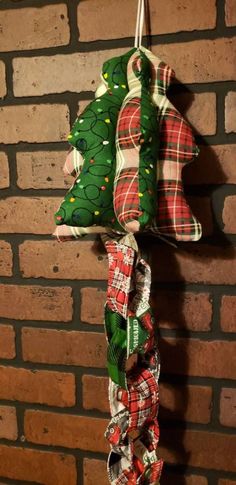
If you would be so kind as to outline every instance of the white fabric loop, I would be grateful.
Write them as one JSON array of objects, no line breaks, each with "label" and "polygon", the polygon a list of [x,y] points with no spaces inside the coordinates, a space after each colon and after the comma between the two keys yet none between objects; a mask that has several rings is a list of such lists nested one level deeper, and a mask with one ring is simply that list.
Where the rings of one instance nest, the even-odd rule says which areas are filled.
[{"label": "white fabric loop", "polygon": [[145,9],[145,0],[138,0],[137,18],[136,22],[135,39],[134,47],[139,48],[141,47],[142,43],[142,36],[144,23]]}]

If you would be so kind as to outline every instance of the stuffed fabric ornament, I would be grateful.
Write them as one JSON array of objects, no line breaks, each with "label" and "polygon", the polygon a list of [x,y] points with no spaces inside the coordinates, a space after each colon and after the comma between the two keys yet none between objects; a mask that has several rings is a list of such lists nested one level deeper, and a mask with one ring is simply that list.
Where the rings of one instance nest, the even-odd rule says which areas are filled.
[{"label": "stuffed fabric ornament", "polygon": [[103,84],[99,89],[99,93],[103,93],[88,105],[80,116],[75,121],[71,133],[68,137],[69,142],[79,151],[84,160],[82,172],[70,189],[55,216],[56,225],[65,224],[71,226],[86,227],[95,225],[106,226],[112,225],[117,229],[121,229],[116,222],[113,207],[113,186],[115,171],[115,163],[116,151],[114,141],[118,115],[123,101],[128,92],[127,79],[127,63],[135,49],[131,49],[127,54],[112,59],[104,63],[102,73]]},{"label": "stuffed fabric ornament", "polygon": [[128,80],[129,92],[125,98],[119,114],[116,135],[116,148],[117,152],[116,163],[116,173],[114,185],[114,208],[117,219],[126,232],[137,232],[142,229],[151,224],[156,212],[156,166],[158,155],[158,127],[157,110],[152,101],[149,88],[150,80],[150,62],[144,53],[138,49],[130,58],[128,64]]},{"label": "stuffed fabric ornament", "polygon": [[[182,171],[185,165],[191,162],[198,154],[199,150],[195,142],[192,129],[175,107],[171,104],[166,95],[167,90],[174,76],[174,71],[151,52],[142,46],[141,49],[149,60],[151,68],[151,80],[150,91],[153,103],[156,105],[159,128],[158,137],[154,136],[155,140],[160,140],[158,155],[156,186],[153,190],[153,178],[156,172],[155,167],[157,163],[150,163],[148,167],[144,168],[144,174],[139,191],[139,185],[141,178],[140,166],[132,169],[127,168],[127,177],[123,177],[125,170],[120,170],[122,160],[127,165],[130,156],[133,152],[136,141],[136,154],[133,159],[136,163],[142,151],[139,152],[141,146],[135,136],[135,129],[140,130],[140,116],[135,117],[136,125],[129,136],[128,124],[132,125],[134,117],[130,109],[125,119],[125,114],[128,107],[130,93],[126,96],[119,116],[116,136],[118,149],[115,187],[114,207],[121,224],[125,227],[124,222],[128,221],[127,231],[139,223],[134,217],[141,213],[143,203],[146,199],[147,203],[151,203],[151,209],[144,210],[144,214],[155,214],[151,227],[147,226],[144,231],[150,231],[158,235],[165,235],[180,241],[196,241],[200,239],[202,232],[201,225],[192,212],[185,198],[182,179]],[[101,233],[109,231],[108,226],[97,226],[97,230],[91,226],[87,228],[64,225],[57,227],[55,234],[59,240],[73,239],[89,233]],[[81,170],[82,157],[75,148],[76,155],[71,156],[69,163],[67,160],[67,172],[77,177]],[[130,58],[128,66],[128,82],[132,87],[132,63],[135,58],[140,60],[140,50],[136,50]],[[121,132],[122,123],[126,125],[126,135],[123,141],[118,139]],[[130,183],[126,182],[131,173],[135,174]],[[157,204],[153,198],[153,191],[157,197]],[[132,124],[129,120],[132,115]],[[140,204],[138,212],[138,200]],[[129,71],[131,66],[131,75]]]},{"label": "stuffed fabric ornament", "polygon": [[156,218],[152,227],[152,231],[158,233],[168,236],[180,241],[195,241],[199,240],[202,234],[201,225],[193,214],[185,198],[182,179],[182,171],[185,165],[193,160],[198,155],[199,150],[195,142],[192,129],[175,107],[171,103],[166,96],[166,92],[175,75],[173,70],[150,51],[142,47],[151,64],[152,78],[150,90],[151,90],[153,102],[158,108],[159,132],[160,142],[159,155],[159,159],[157,167],[157,211]]},{"label": "stuffed fabric ornament", "polygon": [[144,11],[144,0],[138,0],[138,13],[134,48],[122,56],[112,59],[103,65],[102,82],[96,92],[96,98],[75,121],[69,139],[73,148],[68,154],[63,173],[74,175],[75,181],[56,214],[57,229],[54,234],[61,240],[68,240],[91,232],[100,233],[108,254],[108,287],[105,308],[105,330],[107,342],[107,364],[109,379],[109,398],[111,418],[105,433],[111,448],[107,464],[107,471],[111,485],[159,485],[163,461],[158,455],[159,435],[158,423],[160,358],[155,333],[155,320],[150,306],[151,268],[145,259],[141,256],[134,233],[142,231],[155,233],[159,237],[166,235],[178,240],[198,240],[201,235],[201,226],[193,215],[185,199],[181,177],[183,166],[194,158],[198,152],[191,129],[184,119],[168,100],[166,92],[174,73],[168,66],[141,45]]},{"label": "stuffed fabric ornament", "polygon": [[[108,227],[95,226],[85,227],[68,226],[67,224],[57,225],[53,235],[57,237],[58,241],[67,241],[79,238],[88,234],[101,233],[109,231]],[[79,151],[75,147],[71,147],[67,155],[65,163],[63,167],[63,172],[64,176],[71,175],[75,177],[79,176],[83,168],[84,160],[82,156]]]}]

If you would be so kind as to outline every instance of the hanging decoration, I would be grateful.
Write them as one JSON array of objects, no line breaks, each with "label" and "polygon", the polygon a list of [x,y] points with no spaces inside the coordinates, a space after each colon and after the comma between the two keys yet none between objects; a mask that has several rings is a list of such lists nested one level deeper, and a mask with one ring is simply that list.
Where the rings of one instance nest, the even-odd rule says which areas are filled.
[{"label": "hanging decoration", "polygon": [[158,485],[164,463],[158,454],[159,432],[158,420],[160,359],[155,334],[156,323],[149,303],[151,283],[151,268],[139,250],[135,235],[141,232],[153,234],[171,243],[169,238],[180,241],[198,241],[201,236],[201,226],[193,214],[184,196],[182,177],[182,168],[199,154],[191,128],[167,97],[166,92],[175,75],[172,69],[141,44],[144,19],[144,0],[139,0],[134,48],[121,56],[110,59],[103,64],[101,82],[96,91],[95,98],[76,119],[68,138],[71,148],[67,156],[63,172],[74,176],[74,182],[55,214],[56,228],[54,234],[60,242],[75,239],[86,234],[100,233],[108,255],[108,284],[104,323],[107,342],[107,366],[109,378],[109,397],[111,420],[104,434],[111,446],[107,464],[108,475],[111,485]]}]

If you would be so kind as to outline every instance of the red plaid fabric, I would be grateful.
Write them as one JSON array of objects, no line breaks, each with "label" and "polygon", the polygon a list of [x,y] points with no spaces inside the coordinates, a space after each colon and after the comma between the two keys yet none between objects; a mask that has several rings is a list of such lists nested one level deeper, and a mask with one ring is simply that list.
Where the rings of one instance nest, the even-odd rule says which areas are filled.
[{"label": "red plaid fabric", "polygon": [[142,430],[142,440],[146,447],[150,452],[157,449],[157,446],[159,442],[160,433],[157,418],[156,418],[152,421],[147,421],[144,426]]},{"label": "red plaid fabric", "polygon": [[133,369],[127,379],[128,391],[122,392],[122,401],[129,411],[129,424],[127,432],[134,430],[140,429],[144,424],[147,419],[151,420],[155,418],[157,415],[159,403],[159,398],[158,385],[151,371],[147,369],[139,369],[139,367],[135,373]]},{"label": "red plaid fabric", "polygon": [[123,105],[119,115],[117,126],[117,141],[120,149],[132,149],[139,146],[139,142],[141,134],[141,126],[140,122],[141,116],[141,97],[135,97],[131,99],[128,99],[127,103]]},{"label": "red plaid fabric", "polygon": [[120,174],[119,181],[116,186],[114,192],[114,206],[117,217],[119,222],[121,226],[125,226],[129,222],[133,220],[138,218],[142,213],[139,209],[139,201],[138,190],[139,186],[138,177],[138,170],[133,168],[132,168],[122,170]]},{"label": "red plaid fabric", "polygon": [[166,92],[170,84],[174,77],[174,72],[171,68],[149,51],[142,47],[144,51],[151,63],[152,74],[151,89],[153,101],[158,106],[159,126],[160,130],[159,134],[160,138],[159,160],[157,166],[157,215],[156,220],[151,228],[152,232],[170,236],[177,240],[184,241],[199,240],[202,234],[201,225],[193,214],[185,198],[182,179],[182,170],[185,165],[193,160],[194,157],[198,155],[199,151],[194,138],[192,129],[175,107],[171,103],[166,96]]},{"label": "red plaid fabric", "polygon": [[118,313],[126,319],[129,297],[129,293],[131,285],[131,278],[135,255],[135,251],[129,247],[112,240],[108,240],[105,244],[108,255],[109,270],[108,279],[107,304],[111,310]]},{"label": "red plaid fabric", "polygon": [[147,485],[145,484],[152,485],[157,485],[159,482],[160,477],[163,466],[163,460],[158,460],[145,469],[145,471],[141,477],[140,476],[140,481],[137,483],[140,485]]},{"label": "red plaid fabric", "polygon": [[141,97],[128,97],[125,101],[122,107],[118,118],[116,142],[117,150],[117,168],[114,186],[113,204],[115,213],[119,222],[122,227],[126,228],[126,224],[137,220],[142,213],[139,208],[139,179],[138,166],[139,156],[136,155],[140,148],[141,126]]}]

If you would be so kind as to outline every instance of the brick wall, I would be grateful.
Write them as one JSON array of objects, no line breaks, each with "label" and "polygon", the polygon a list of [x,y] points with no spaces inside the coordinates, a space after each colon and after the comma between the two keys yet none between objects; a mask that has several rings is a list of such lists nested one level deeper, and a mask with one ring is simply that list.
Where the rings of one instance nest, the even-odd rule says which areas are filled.
[{"label": "brick wall", "polygon": [[[93,96],[102,62],[111,56],[124,52],[132,46],[137,0],[118,0],[61,0],[1,0],[0,5],[0,129],[0,234],[0,480],[1,484],[86,485],[107,485],[105,463],[108,447],[103,435],[109,416],[107,393],[106,344],[102,325],[107,273],[107,259],[96,239],[59,244],[52,239],[53,214],[71,181],[64,181],[61,170],[68,147],[66,137],[77,113]],[[160,452],[166,463],[161,485],[235,485],[236,462],[235,413],[236,393],[233,387],[236,350],[235,335],[236,299],[233,286],[236,280],[235,243],[236,173],[235,166],[236,120],[235,63],[235,41],[233,27],[236,23],[236,0],[150,0],[153,50],[175,69],[178,81],[170,93],[175,104],[194,127],[201,153],[197,161],[185,170],[186,193],[196,214],[203,224],[204,238],[198,243],[181,243],[176,249],[151,240],[149,249],[153,256],[153,302],[160,326],[159,342],[162,359],[160,424],[161,428]]]}]

